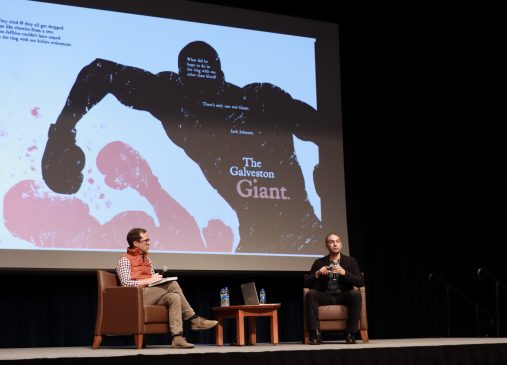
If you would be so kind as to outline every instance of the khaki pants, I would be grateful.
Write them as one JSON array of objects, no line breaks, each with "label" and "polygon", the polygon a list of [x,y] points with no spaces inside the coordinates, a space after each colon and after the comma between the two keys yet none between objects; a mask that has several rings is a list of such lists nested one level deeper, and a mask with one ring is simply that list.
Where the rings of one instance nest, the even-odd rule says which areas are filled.
[{"label": "khaki pants", "polygon": [[143,299],[145,305],[162,305],[168,308],[169,325],[171,334],[179,334],[183,332],[183,319],[187,320],[192,317],[195,313],[185,297],[184,294],[177,281],[172,281],[165,284],[151,287],[145,287],[143,290]]}]

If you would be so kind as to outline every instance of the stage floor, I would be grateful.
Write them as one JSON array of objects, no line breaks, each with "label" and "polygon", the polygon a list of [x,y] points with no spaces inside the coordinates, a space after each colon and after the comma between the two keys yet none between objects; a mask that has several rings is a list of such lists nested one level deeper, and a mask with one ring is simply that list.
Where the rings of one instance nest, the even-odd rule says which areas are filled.
[{"label": "stage floor", "polygon": [[300,343],[281,343],[277,345],[265,344],[259,344],[252,346],[234,346],[228,345],[220,347],[213,345],[196,345],[195,349],[183,350],[176,350],[166,346],[150,346],[144,349],[138,350],[133,347],[104,347],[94,350],[90,347],[63,347],[41,348],[0,348],[0,361],[11,360],[34,359],[81,358],[100,358],[142,355],[163,355],[200,354],[213,353],[217,354],[236,353],[296,351],[345,350],[355,350],[368,349],[422,347],[457,346],[501,344],[507,344],[507,338],[419,338],[417,339],[405,339],[371,340],[368,344],[364,344],[359,341],[356,345],[347,345],[342,342],[336,342],[330,341],[318,346],[305,345]]}]

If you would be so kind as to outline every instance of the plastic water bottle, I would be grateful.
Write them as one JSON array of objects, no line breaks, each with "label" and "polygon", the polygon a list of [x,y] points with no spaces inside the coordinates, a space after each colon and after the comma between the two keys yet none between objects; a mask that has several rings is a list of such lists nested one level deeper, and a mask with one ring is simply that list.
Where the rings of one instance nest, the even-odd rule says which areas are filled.
[{"label": "plastic water bottle", "polygon": [[230,306],[230,300],[228,287],[225,287],[224,290],[224,306]]},{"label": "plastic water bottle", "polygon": [[220,293],[220,305],[221,307],[225,306],[225,288],[221,288]]},{"label": "plastic water bottle", "polygon": [[260,291],[260,304],[266,304],[266,292],[263,287]]}]

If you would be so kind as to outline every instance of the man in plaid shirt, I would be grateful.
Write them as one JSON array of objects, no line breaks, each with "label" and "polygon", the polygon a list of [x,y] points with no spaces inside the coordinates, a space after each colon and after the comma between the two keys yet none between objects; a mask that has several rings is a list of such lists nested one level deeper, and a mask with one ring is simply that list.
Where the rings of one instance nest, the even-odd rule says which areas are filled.
[{"label": "man in plaid shirt", "polygon": [[210,320],[197,316],[185,297],[184,294],[177,281],[171,281],[160,285],[149,287],[150,284],[162,279],[162,275],[155,273],[152,262],[148,255],[150,245],[150,241],[147,231],[142,228],[135,228],[128,231],[127,239],[129,246],[126,254],[120,258],[116,270],[122,286],[138,286],[143,288],[143,296],[144,304],[153,305],[163,305],[169,308],[169,324],[172,337],[172,348],[194,348],[193,344],[187,342],[183,335],[183,320],[190,320],[192,330],[204,330],[212,328],[217,325],[217,321]]}]

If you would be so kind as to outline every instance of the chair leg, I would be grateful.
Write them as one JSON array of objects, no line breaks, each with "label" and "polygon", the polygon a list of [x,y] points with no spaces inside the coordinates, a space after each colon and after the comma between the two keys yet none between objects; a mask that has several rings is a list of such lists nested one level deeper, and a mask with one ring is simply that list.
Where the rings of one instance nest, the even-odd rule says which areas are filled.
[{"label": "chair leg", "polygon": [[99,335],[95,335],[97,336],[94,336],[93,344],[93,348],[94,350],[98,348],[100,346],[102,338],[103,337]]},{"label": "chair leg", "polygon": [[142,348],[143,340],[143,334],[138,334],[134,335],[136,346],[137,349],[141,349]]},{"label": "chair leg", "polygon": [[368,333],[367,330],[360,330],[360,335],[363,343],[368,343],[369,341]]}]

